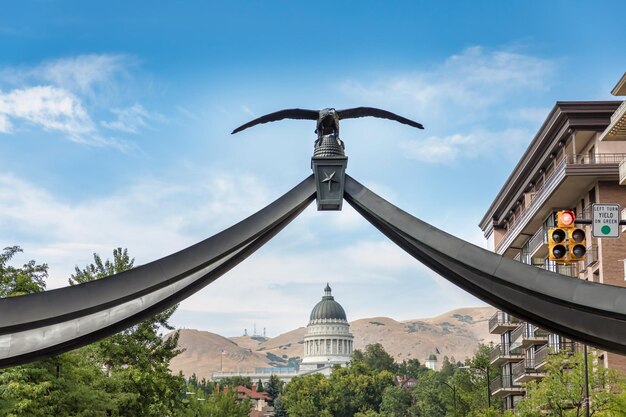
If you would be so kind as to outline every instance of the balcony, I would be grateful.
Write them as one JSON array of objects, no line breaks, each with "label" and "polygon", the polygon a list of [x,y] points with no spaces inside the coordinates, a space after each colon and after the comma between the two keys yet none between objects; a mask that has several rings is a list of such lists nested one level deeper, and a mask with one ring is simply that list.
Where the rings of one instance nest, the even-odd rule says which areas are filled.
[{"label": "balcony", "polygon": [[587,250],[585,259],[584,264],[586,269],[595,264],[598,260],[598,247],[597,245],[594,245],[587,247]]},{"label": "balcony", "polygon": [[553,207],[558,207],[571,200],[571,196],[586,192],[591,185],[599,178],[610,180],[619,180],[619,165],[626,157],[625,153],[599,153],[597,154],[565,155],[555,162],[554,167],[546,177],[544,182],[535,190],[533,197],[529,199],[525,207],[507,226],[507,231],[498,242],[495,248],[496,253],[512,256],[513,247],[522,247],[526,242],[528,234],[534,234],[542,225],[544,220],[552,210]]},{"label": "balcony", "polygon": [[626,101],[624,101],[612,115],[610,124],[600,137],[600,140],[604,141],[619,140],[624,140],[626,137]]},{"label": "balcony", "polygon": [[548,254],[548,240],[547,231],[550,229],[542,227],[530,238],[528,245],[528,249],[530,257],[545,258]]},{"label": "balcony", "polygon": [[497,396],[504,397],[511,395],[521,395],[524,393],[524,389],[513,381],[512,375],[503,374],[502,377],[498,377],[491,381],[490,387],[491,395]]},{"label": "balcony", "polygon": [[576,278],[578,277],[578,268],[577,264],[566,265],[558,264],[552,262],[541,266],[542,268],[552,272],[554,272],[571,277]]},{"label": "balcony", "polygon": [[540,345],[548,343],[548,336],[549,332],[526,323],[523,323],[511,333],[512,344],[519,344],[524,349],[534,345]]},{"label": "balcony", "polygon": [[535,356],[534,360],[535,364],[535,370],[542,371],[545,367],[547,363],[549,356],[561,353],[565,353],[572,354],[576,352],[576,346],[575,342],[571,341],[562,341],[561,343],[555,344],[546,345],[542,347],[535,352]]},{"label": "balcony", "polygon": [[507,331],[515,329],[520,323],[519,319],[513,317],[508,314],[501,311],[497,311],[489,320],[489,332],[492,334],[501,334]]},{"label": "balcony", "polygon": [[508,362],[516,362],[523,359],[523,351],[521,348],[521,344],[499,344],[494,347],[490,352],[490,365],[501,365]]},{"label": "balcony", "polygon": [[517,363],[512,366],[512,375],[513,383],[518,384],[529,381],[534,380],[540,379],[545,377],[545,373],[541,370],[537,370],[535,366],[536,362],[534,359],[528,359],[528,358]]}]

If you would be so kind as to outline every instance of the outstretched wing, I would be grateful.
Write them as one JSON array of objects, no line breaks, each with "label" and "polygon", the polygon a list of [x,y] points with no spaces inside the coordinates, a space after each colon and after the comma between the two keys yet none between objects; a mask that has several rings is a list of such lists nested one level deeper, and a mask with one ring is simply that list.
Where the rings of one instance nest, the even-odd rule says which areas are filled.
[{"label": "outstretched wing", "polygon": [[286,109],[265,115],[251,121],[235,129],[231,134],[234,134],[255,125],[276,121],[288,118],[289,119],[299,119],[316,120],[318,119],[319,111],[313,110],[301,109],[295,108],[297,109]]},{"label": "outstretched wing", "polygon": [[358,107],[356,108],[346,109],[336,111],[340,119],[344,119],[365,117],[369,116],[374,117],[389,119],[421,129],[423,129],[423,125],[419,123],[385,110],[369,107]]}]

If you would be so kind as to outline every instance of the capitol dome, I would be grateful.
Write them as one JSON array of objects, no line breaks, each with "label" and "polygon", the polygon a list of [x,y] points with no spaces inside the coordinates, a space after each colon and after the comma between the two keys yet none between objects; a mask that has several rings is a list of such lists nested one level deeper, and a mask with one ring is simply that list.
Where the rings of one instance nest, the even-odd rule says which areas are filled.
[{"label": "capitol dome", "polygon": [[322,372],[329,375],[333,365],[344,365],[351,360],[353,349],[353,336],[350,332],[346,314],[342,306],[332,297],[331,288],[327,282],[322,300],[315,305],[310,314],[310,319],[304,339],[304,351],[303,360],[300,366],[300,374],[306,374],[312,372]]},{"label": "capitol dome", "polygon": [[328,283],[324,291],[325,295],[323,296],[321,301],[316,304],[310,315],[310,322],[314,322],[326,320],[342,320],[347,322],[346,314],[343,308],[334,298],[331,294],[331,289]]}]

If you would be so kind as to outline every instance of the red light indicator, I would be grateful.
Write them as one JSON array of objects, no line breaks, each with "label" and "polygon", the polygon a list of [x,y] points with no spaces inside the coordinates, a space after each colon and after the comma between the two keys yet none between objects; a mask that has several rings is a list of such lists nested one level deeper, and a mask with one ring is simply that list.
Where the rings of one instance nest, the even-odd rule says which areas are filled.
[{"label": "red light indicator", "polygon": [[558,212],[558,225],[561,227],[569,227],[573,225],[575,221],[575,215],[573,211],[569,210],[566,210]]}]

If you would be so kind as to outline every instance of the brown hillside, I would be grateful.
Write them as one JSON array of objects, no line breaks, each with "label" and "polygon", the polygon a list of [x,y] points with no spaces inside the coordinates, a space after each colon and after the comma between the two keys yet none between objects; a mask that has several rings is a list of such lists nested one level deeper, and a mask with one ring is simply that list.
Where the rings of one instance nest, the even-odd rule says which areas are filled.
[{"label": "brown hillside", "polygon": [[[449,356],[461,361],[473,355],[478,343],[498,342],[497,336],[489,334],[487,321],[496,310],[491,307],[479,307],[457,309],[433,318],[417,319],[400,322],[386,317],[379,317],[356,320],[350,323],[352,332],[355,338],[355,348],[364,349],[368,344],[379,343],[398,361],[417,357],[422,362],[437,347],[441,353],[438,357]],[[221,365],[224,371],[250,371],[258,367],[287,366],[288,359],[301,358],[303,354],[302,342],[306,331],[305,326],[269,339],[248,336],[234,337],[229,339],[213,333],[194,330],[180,330],[179,346],[187,350],[171,361],[172,372],[182,371],[187,377],[194,373],[200,378],[210,378],[212,373],[220,370]],[[227,352],[221,356],[222,349]],[[224,360],[220,366],[220,357]]]}]

